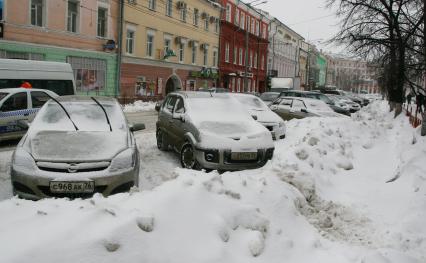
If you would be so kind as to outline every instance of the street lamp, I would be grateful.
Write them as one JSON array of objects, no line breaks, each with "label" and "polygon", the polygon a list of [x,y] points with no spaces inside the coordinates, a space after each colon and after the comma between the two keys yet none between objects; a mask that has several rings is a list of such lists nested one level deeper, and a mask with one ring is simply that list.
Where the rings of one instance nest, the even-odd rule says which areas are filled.
[{"label": "street lamp", "polygon": [[[244,84],[244,92],[247,92],[248,90],[248,71],[249,61],[248,63],[249,55],[248,51],[249,45],[249,32],[250,28],[246,28],[245,43],[245,65]],[[255,3],[261,0],[255,0],[253,1],[246,4],[246,5],[251,8],[252,7],[267,3],[267,1],[263,1],[258,3]]]}]

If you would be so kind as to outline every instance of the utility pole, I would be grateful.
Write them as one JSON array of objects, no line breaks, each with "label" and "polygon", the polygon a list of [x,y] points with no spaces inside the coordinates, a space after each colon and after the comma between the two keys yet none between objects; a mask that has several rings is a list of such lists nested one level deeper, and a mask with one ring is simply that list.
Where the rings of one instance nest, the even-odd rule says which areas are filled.
[{"label": "utility pole", "polygon": [[248,53],[249,43],[249,28],[246,28],[245,41],[245,66],[244,83],[244,92],[247,92],[248,88],[248,69],[249,63],[248,59],[249,55]]}]

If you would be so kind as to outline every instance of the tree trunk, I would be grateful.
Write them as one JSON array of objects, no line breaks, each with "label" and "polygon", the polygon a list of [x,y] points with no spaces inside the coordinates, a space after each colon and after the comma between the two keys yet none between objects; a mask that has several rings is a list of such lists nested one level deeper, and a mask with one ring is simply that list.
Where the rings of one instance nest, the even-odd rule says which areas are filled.
[{"label": "tree trunk", "polygon": [[402,103],[395,103],[395,111],[394,118],[396,118],[400,113],[401,115],[402,109]]},{"label": "tree trunk", "polygon": [[422,121],[421,132],[421,136],[426,136],[426,113],[425,111],[422,115]]}]

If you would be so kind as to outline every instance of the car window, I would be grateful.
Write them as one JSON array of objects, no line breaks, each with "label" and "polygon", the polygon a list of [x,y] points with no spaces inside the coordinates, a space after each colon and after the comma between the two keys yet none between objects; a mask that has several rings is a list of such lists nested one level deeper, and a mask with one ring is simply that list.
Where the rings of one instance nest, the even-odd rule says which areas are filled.
[{"label": "car window", "polygon": [[176,102],[176,99],[178,99],[174,96],[170,96],[167,100],[164,107],[164,110],[170,113],[174,112],[173,111],[174,106]]},{"label": "car window", "polygon": [[293,100],[291,99],[285,99],[285,98],[281,100],[280,104],[281,106],[285,106],[289,108],[289,106],[290,108]]},{"label": "car window", "polygon": [[0,110],[1,111],[5,112],[10,111],[22,110],[27,109],[27,93],[25,92],[19,92],[21,93],[17,93],[8,98],[3,104]]},{"label": "car window", "polygon": [[33,108],[39,108],[43,106],[50,98],[45,92],[39,91],[31,91],[31,95],[32,105]]},{"label": "car window", "polygon": [[182,98],[178,98],[177,101],[176,106],[174,112],[180,114],[185,113],[184,102]]},{"label": "car window", "polygon": [[292,109],[296,111],[300,111],[302,109],[306,109],[306,107],[303,101],[299,100],[294,100],[292,105]]}]

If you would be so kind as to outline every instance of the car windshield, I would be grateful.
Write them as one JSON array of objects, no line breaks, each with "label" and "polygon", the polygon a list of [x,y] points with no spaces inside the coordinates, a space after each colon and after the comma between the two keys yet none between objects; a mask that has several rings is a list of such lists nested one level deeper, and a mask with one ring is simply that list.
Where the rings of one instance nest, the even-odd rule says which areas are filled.
[{"label": "car windshield", "polygon": [[236,99],[247,108],[251,110],[267,110],[268,108],[262,100],[257,97],[253,96],[236,96]]},{"label": "car windshield", "polygon": [[320,100],[308,100],[310,101],[305,101],[305,105],[307,106],[308,110],[314,111],[327,112],[325,111],[332,112],[332,110],[327,104]]},{"label": "car windshield", "polygon": [[244,107],[240,103],[236,103],[234,99],[225,97],[221,98],[213,97],[208,97],[206,98],[191,98],[187,99],[188,110],[188,114],[196,121],[202,121],[211,120],[216,121],[229,120],[238,121],[249,115]]},{"label": "car windshield", "polygon": [[260,99],[264,100],[265,101],[271,101],[275,99],[279,96],[279,93],[263,93],[262,95],[261,93]]},{"label": "car windshield", "polygon": [[[109,131],[110,127],[106,119],[105,114],[102,109],[102,108],[93,101],[75,101],[69,102],[61,102],[69,114],[71,119],[76,125],[80,131]],[[42,108],[31,126],[38,130],[49,130],[72,131],[76,131],[71,121],[69,120],[64,111],[57,103],[51,101]],[[111,102],[102,102],[101,102],[107,113],[111,123],[112,128],[124,130],[126,126],[124,117],[119,106],[115,103]]]},{"label": "car windshield", "polygon": [[1,92],[0,93],[0,100],[1,100],[7,96],[8,94],[9,93]]}]

